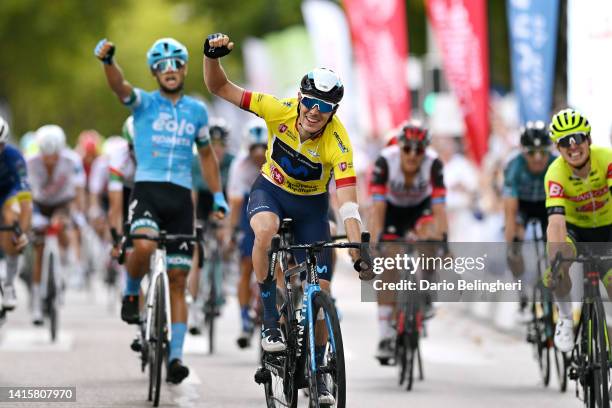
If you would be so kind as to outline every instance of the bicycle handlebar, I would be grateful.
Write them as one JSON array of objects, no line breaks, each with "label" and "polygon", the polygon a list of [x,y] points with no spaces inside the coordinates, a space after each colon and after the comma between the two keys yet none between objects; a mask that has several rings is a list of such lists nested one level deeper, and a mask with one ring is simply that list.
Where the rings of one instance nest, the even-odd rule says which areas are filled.
[{"label": "bicycle handlebar", "polygon": [[557,253],[553,261],[552,266],[553,271],[557,269],[562,262],[576,262],[581,263],[605,261],[612,261],[612,255],[579,255],[576,257],[572,257],[564,258],[561,252],[557,252]]},{"label": "bicycle handlebar", "polygon": [[556,254],[551,264],[552,279],[551,281],[550,288],[552,289],[556,288],[558,271],[559,267],[562,262],[573,262],[584,263],[591,262],[612,261],[612,256],[608,255],[579,255],[575,257],[564,257],[560,251],[556,253]]},{"label": "bicycle handlebar", "polygon": [[22,231],[17,221],[11,225],[1,225],[0,228],[0,232],[8,232],[10,231],[14,232],[17,236],[21,235]]},{"label": "bicycle handlebar", "polygon": [[326,248],[351,248],[360,250],[360,256],[353,265],[355,270],[360,273],[360,278],[365,280],[370,280],[374,277],[370,274],[367,274],[362,278],[361,272],[366,272],[371,269],[372,261],[369,249],[370,237],[370,233],[366,231],[361,233],[361,242],[335,243],[337,242],[320,241],[309,244],[294,244],[282,246],[280,244],[280,236],[276,235],[272,240],[271,247],[268,253],[270,255],[280,251],[303,250],[316,252]]},{"label": "bicycle handlebar", "polygon": [[202,240],[202,235],[201,230],[196,230],[196,234],[168,234],[163,231],[160,231],[159,235],[156,236],[147,234],[130,234],[126,235],[133,240],[142,239],[152,241],[160,243],[167,243],[179,241],[189,241],[194,243],[198,242]]}]

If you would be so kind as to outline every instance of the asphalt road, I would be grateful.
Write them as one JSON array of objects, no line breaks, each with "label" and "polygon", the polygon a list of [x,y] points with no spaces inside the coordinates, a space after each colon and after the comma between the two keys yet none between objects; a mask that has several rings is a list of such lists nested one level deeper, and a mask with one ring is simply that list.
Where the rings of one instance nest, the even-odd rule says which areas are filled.
[{"label": "asphalt road", "polygon": [[[347,388],[348,407],[485,407],[525,407],[552,408],[577,407],[580,403],[574,396],[575,385],[570,383],[566,394],[559,393],[555,379],[548,390],[541,385],[538,370],[530,348],[520,334],[501,332],[465,314],[464,305],[442,304],[438,306],[437,315],[428,325],[428,336],[422,343],[425,380],[416,382],[411,393],[397,386],[395,367],[381,367],[373,357],[377,341],[376,309],[374,304],[360,302],[358,280],[346,265],[336,273],[334,289],[342,315],[342,326],[347,362]],[[30,324],[26,292],[20,287],[20,306],[0,329],[0,386],[76,386],[77,403],[52,403],[51,407],[147,407],[146,395],[148,382],[147,376],[141,372],[137,355],[128,348],[136,330],[120,321],[117,302],[110,298],[100,283],[91,291],[69,291],[61,315],[61,331],[57,343],[51,344],[47,327],[35,328]],[[265,407],[262,388],[252,381],[258,356],[255,349],[239,350],[235,343],[239,322],[236,301],[231,297],[223,312],[219,325],[216,355],[206,355],[207,345],[203,336],[188,336],[185,348],[185,361],[191,369],[191,376],[180,386],[163,386],[161,407]],[[0,406],[48,406],[44,403],[0,403]],[[303,397],[299,406],[306,406]]]}]

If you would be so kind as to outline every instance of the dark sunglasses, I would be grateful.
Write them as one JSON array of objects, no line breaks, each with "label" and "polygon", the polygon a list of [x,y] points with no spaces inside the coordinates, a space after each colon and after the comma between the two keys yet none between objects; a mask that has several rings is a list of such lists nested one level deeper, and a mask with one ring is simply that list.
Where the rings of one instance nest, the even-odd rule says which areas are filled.
[{"label": "dark sunglasses", "polygon": [[267,148],[267,144],[254,144],[249,147],[249,151],[252,152],[257,149],[261,149],[266,150]]},{"label": "dark sunglasses", "polygon": [[572,134],[564,137],[558,140],[557,142],[558,146],[560,146],[564,148],[568,148],[573,144],[579,145],[585,142],[588,138],[587,134],[581,133],[575,133],[577,134]]},{"label": "dark sunglasses", "polygon": [[307,96],[302,96],[301,103],[309,110],[313,109],[317,105],[319,112],[324,113],[329,113],[333,111],[337,104],[333,104],[319,99]]},{"label": "dark sunglasses", "polygon": [[402,151],[403,149],[404,153],[409,154],[414,151],[417,155],[422,155],[425,151],[425,146],[418,144],[407,144],[403,146],[402,147]]},{"label": "dark sunglasses", "polygon": [[548,154],[550,152],[546,149],[541,149],[533,148],[531,149],[527,149],[526,151],[527,155],[531,156],[532,157],[536,155],[537,154],[541,154],[539,155],[544,156]]}]

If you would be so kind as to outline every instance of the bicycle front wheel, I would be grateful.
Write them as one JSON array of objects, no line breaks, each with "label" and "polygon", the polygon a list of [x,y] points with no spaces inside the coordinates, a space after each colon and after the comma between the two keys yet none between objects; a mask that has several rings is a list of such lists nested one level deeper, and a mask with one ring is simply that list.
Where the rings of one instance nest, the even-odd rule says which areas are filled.
[{"label": "bicycle front wheel", "polygon": [[57,272],[55,269],[55,261],[53,253],[49,253],[48,271],[46,284],[47,286],[47,295],[45,301],[45,306],[50,322],[50,334],[52,342],[55,342],[57,337],[58,320],[57,305],[57,289],[55,276]]},{"label": "bicycle front wheel", "polygon": [[596,298],[594,304],[592,318],[593,323],[592,340],[593,346],[591,350],[592,354],[591,361],[593,365],[593,381],[595,401],[597,407],[606,408],[610,408],[609,391],[609,363],[608,365],[609,348],[606,322],[605,317],[605,312],[600,298]]},{"label": "bicycle front wheel", "polygon": [[159,405],[162,373],[162,364],[164,357],[164,345],[166,338],[166,334],[165,330],[166,324],[166,316],[165,293],[164,281],[159,274],[154,286],[155,294],[154,305],[152,317],[150,346],[149,349],[149,400],[153,400],[153,406],[157,407]]},{"label": "bicycle front wheel", "polygon": [[[327,337],[322,365],[317,364],[316,359],[312,354],[316,345],[311,344],[308,329],[306,333],[308,345],[306,357],[308,375],[310,406],[314,408],[331,406],[319,403],[319,395],[317,375],[323,375],[322,381],[335,401],[334,407],[341,408],[346,407],[346,378],[344,354],[342,336],[336,309],[330,297],[325,292],[316,292],[312,299],[312,306],[314,326],[314,339],[321,338]],[[323,314],[325,325],[317,324],[319,314]],[[312,365],[314,359],[316,366]]]}]

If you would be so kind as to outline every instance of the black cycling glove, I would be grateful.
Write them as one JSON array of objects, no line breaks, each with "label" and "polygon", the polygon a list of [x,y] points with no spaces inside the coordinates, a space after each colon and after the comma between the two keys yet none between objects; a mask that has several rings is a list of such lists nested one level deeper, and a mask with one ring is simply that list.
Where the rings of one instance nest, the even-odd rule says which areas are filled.
[{"label": "black cycling glove", "polygon": [[230,53],[231,51],[227,46],[217,47],[210,47],[210,41],[221,37],[225,34],[220,33],[216,33],[208,36],[204,42],[203,51],[204,55],[209,58],[216,59],[224,56]]}]

